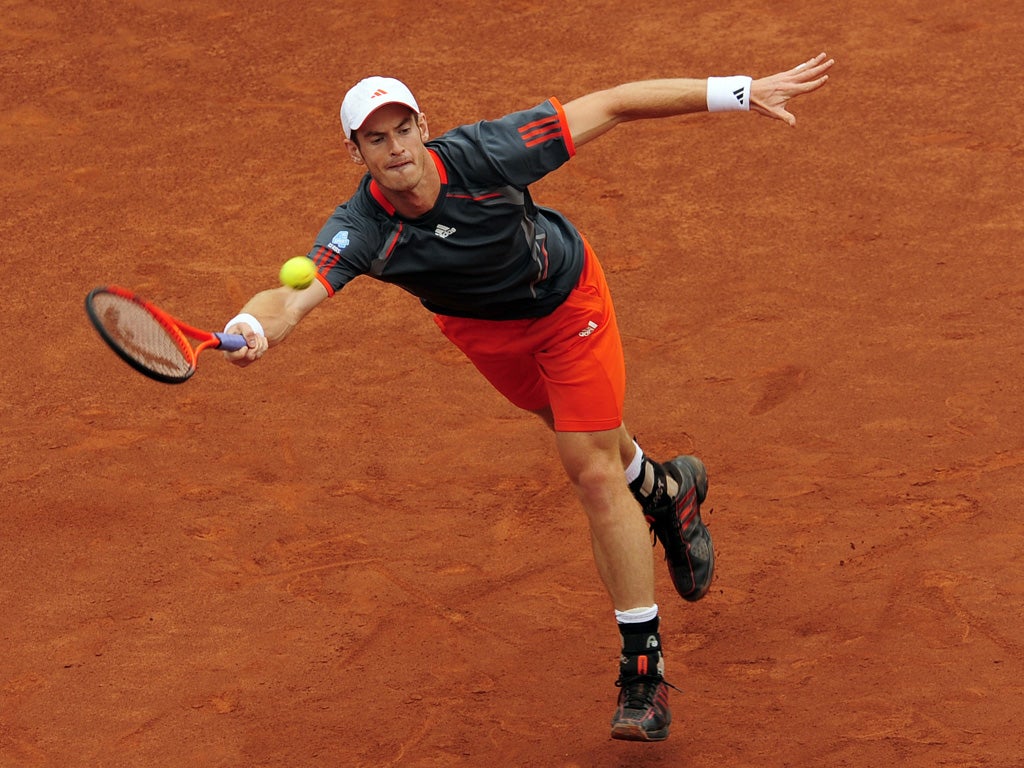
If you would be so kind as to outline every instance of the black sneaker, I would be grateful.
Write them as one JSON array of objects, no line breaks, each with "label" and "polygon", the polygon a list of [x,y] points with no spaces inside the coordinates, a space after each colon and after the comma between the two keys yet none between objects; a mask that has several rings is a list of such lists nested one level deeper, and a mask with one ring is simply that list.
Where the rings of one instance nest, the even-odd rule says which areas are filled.
[{"label": "black sneaker", "polygon": [[[615,739],[637,741],[661,741],[668,738],[672,718],[668,702],[668,684],[662,676],[663,668],[659,639],[656,633],[644,636],[631,636],[624,638],[625,647],[620,662],[620,674],[615,686],[620,688],[617,707],[611,721],[611,736]],[[636,653],[638,643],[650,648],[648,652]]]},{"label": "black sneaker", "polygon": [[696,602],[706,594],[712,582],[714,566],[713,540],[700,515],[700,507],[706,497],[708,485],[707,474],[703,463],[695,456],[679,456],[661,466],[678,483],[678,490],[674,498],[664,498],[644,508],[644,513],[657,539],[664,548],[671,578],[678,593],[687,601]]}]

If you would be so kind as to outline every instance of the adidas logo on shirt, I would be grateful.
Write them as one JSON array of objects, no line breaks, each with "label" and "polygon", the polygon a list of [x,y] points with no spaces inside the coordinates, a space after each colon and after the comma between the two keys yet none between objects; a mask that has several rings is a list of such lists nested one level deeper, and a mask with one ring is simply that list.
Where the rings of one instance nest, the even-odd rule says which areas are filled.
[{"label": "adidas logo on shirt", "polygon": [[434,234],[440,238],[445,239],[456,232],[456,228],[447,226],[442,224],[438,224],[435,229]]}]

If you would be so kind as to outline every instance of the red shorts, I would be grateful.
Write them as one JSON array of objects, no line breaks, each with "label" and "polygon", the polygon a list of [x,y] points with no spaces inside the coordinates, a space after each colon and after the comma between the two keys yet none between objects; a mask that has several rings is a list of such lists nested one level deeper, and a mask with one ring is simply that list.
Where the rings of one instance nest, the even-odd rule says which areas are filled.
[{"label": "red shorts", "polygon": [[473,363],[495,388],[517,407],[532,411],[542,410],[550,406],[557,430],[569,432],[600,431],[617,428],[622,422],[625,387],[625,367],[621,341],[611,298],[601,266],[589,245],[585,242],[585,264],[578,283],[564,302],[548,316],[535,319],[495,321],[436,315],[435,321],[441,330]]}]

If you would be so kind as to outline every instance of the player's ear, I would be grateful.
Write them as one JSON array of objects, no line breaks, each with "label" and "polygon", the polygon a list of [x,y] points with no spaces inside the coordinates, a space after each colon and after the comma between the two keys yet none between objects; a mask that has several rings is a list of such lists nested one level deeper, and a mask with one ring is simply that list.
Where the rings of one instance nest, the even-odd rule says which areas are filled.
[{"label": "player's ear", "polygon": [[353,162],[360,165],[364,164],[360,149],[357,143],[349,139],[345,139],[344,144]]},{"label": "player's ear", "polygon": [[422,141],[425,142],[429,139],[429,131],[426,117],[424,113],[420,113],[417,118],[417,122],[421,135]]}]

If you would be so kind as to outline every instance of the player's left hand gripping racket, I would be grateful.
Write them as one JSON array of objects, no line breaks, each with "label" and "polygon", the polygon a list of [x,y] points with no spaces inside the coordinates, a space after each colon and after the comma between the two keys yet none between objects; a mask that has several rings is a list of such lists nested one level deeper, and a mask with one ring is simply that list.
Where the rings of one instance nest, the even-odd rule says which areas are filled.
[{"label": "player's left hand gripping racket", "polygon": [[[177,319],[126,289],[116,286],[95,287],[84,300],[87,314],[101,337],[124,361],[141,373],[160,382],[173,384],[186,382],[196,371],[198,353],[209,348],[233,351],[246,347],[246,341],[242,335],[209,332],[195,328]],[[190,339],[200,343],[194,346]]]}]

